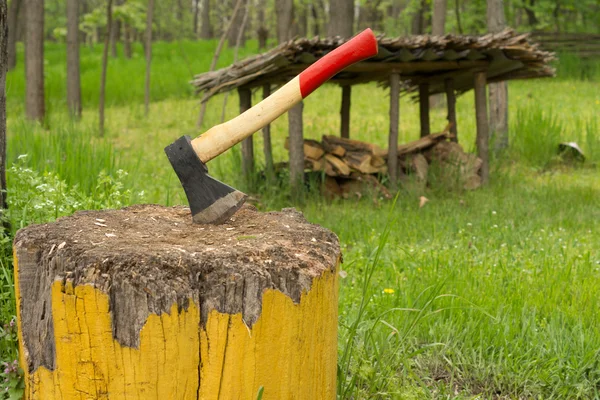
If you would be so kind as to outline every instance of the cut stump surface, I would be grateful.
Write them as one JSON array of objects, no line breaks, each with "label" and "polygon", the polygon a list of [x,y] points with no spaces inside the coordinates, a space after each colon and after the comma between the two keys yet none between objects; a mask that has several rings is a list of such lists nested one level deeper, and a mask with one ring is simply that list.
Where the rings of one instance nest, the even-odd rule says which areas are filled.
[{"label": "cut stump surface", "polygon": [[30,226],[18,232],[15,239],[16,283],[22,367],[25,371],[27,398],[61,399],[74,398],[184,398],[196,399],[255,398],[260,387],[264,388],[263,399],[304,398],[335,398],[337,338],[337,267],[341,259],[338,238],[330,231],[307,222],[299,212],[289,208],[279,212],[261,213],[250,207],[242,208],[226,225],[192,225],[188,208],[144,205],[117,210],[79,212],[50,224]]}]

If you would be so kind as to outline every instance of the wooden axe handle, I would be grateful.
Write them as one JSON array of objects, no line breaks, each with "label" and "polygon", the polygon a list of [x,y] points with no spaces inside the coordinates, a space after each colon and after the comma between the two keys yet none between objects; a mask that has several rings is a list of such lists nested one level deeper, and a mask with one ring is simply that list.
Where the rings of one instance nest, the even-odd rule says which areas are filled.
[{"label": "wooden axe handle", "polygon": [[233,119],[213,127],[200,136],[191,141],[192,145],[199,158],[205,163],[211,160],[259,130],[293,107],[317,88],[347,66],[371,57],[377,54],[377,41],[371,29],[367,29],[349,41],[324,56],[309,67],[270,96],[266,98],[256,105]]}]

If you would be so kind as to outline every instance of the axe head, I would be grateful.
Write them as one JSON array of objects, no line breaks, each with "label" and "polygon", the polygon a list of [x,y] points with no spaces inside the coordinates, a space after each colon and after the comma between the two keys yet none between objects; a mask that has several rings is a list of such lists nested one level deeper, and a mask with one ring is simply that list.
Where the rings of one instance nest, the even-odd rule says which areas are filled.
[{"label": "axe head", "polygon": [[198,156],[194,150],[189,136],[183,136],[165,148],[165,152],[175,171],[185,191],[192,214],[193,222],[203,224],[219,224],[224,222],[232,216],[245,202],[247,195],[209,176],[207,167]]}]

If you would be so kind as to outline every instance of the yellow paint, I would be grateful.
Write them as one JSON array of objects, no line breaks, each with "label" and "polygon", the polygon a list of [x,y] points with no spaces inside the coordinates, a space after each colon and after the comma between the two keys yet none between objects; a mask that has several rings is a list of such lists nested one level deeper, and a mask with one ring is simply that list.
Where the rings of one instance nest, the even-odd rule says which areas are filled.
[{"label": "yellow paint", "polygon": [[[337,347],[337,274],[327,273],[315,281],[309,293],[303,293],[300,304],[295,304],[280,291],[268,290],[264,292],[262,314],[251,330],[245,325],[240,314],[230,315],[211,311],[205,329],[200,329],[200,310],[191,300],[188,310],[179,312],[175,303],[168,314],[150,315],[140,333],[140,349],[123,347],[113,338],[108,295],[88,285],[74,286],[56,280],[52,286],[52,311],[56,349],[56,370],[50,371],[43,366],[30,373],[25,369],[26,399],[177,399],[255,399],[260,386],[264,387],[263,400],[304,399],[335,399]],[[15,256],[16,300],[20,301],[17,260]],[[21,362],[25,368],[26,350],[20,336]]]}]

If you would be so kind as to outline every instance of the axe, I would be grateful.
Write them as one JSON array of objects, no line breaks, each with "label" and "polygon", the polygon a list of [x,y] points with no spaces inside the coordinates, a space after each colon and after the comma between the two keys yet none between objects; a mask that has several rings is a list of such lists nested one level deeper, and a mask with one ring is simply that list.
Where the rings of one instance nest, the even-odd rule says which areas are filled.
[{"label": "axe", "polygon": [[371,57],[377,54],[377,39],[369,28],[324,56],[278,90],[253,107],[231,120],[211,128],[203,134],[192,140],[189,136],[183,136],[165,148],[165,152],[182,184],[190,206],[193,222],[204,224],[208,223],[217,224],[225,222],[243,205],[247,195],[211,177],[205,164],[271,122],[301,101],[321,85],[349,65]]}]

